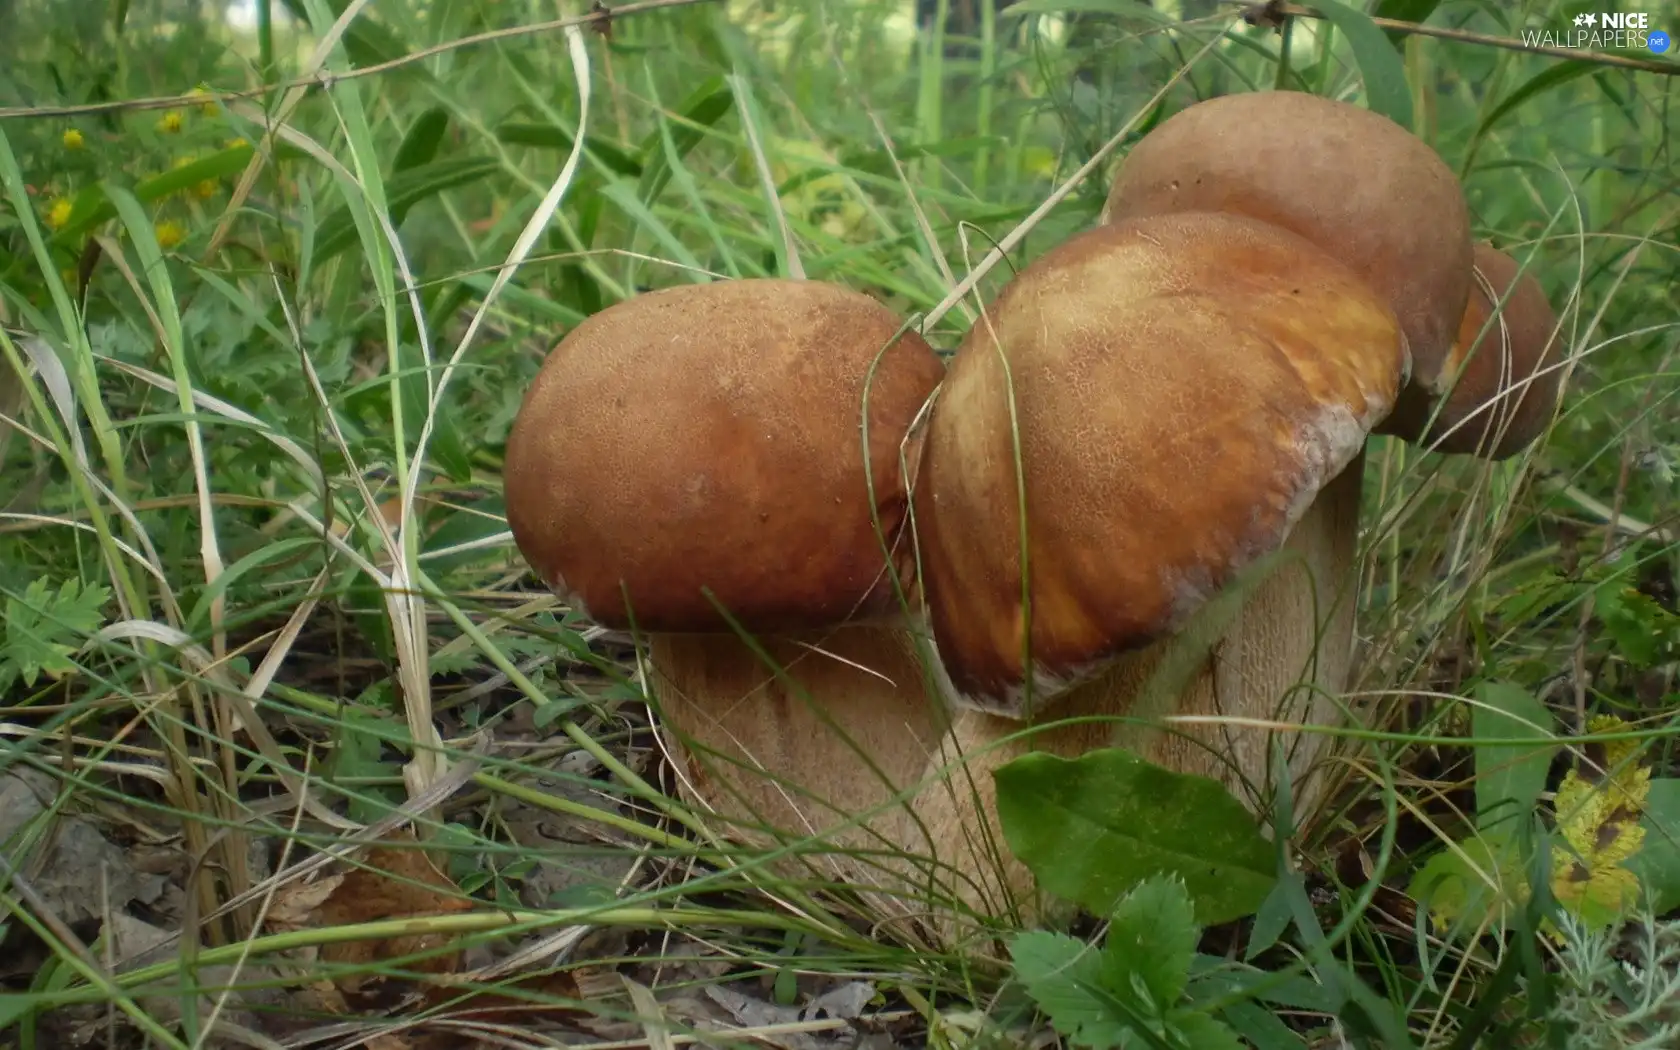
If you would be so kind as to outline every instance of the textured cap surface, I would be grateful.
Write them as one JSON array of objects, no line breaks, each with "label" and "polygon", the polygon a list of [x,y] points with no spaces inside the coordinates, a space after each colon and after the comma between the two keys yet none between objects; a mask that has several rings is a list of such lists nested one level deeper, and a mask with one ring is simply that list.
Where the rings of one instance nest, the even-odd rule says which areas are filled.
[{"label": "textured cap surface", "polygon": [[[900,459],[902,437],[943,374],[943,364],[921,337],[908,332],[883,353],[902,323],[892,311],[861,293],[823,282],[762,279],[683,286],[640,295],[587,318],[550,353],[523,403],[509,438],[504,473],[508,522],[521,552],[547,584],[603,626],[675,632],[731,630],[703,587],[750,632],[819,627],[892,608],[896,598],[871,511],[895,544],[908,500]],[[866,386],[873,490],[864,463],[862,428]],[[894,558],[909,572],[914,558],[897,543]]]},{"label": "textured cap surface", "polygon": [[1457,336],[1435,390],[1414,386],[1406,389],[1383,431],[1446,453],[1477,454],[1496,460],[1512,456],[1532,443],[1548,425],[1556,405],[1563,373],[1559,365],[1564,340],[1557,330],[1557,318],[1538,281],[1510,256],[1485,243],[1476,244],[1474,258],[1477,277]]},{"label": "textured cap surface", "polygon": [[1247,565],[1280,547],[1318,492],[1358,454],[1372,425],[1391,409],[1405,362],[1402,336],[1387,304],[1345,267],[1297,236],[1241,216],[1189,213],[1111,224],[1074,237],[1031,264],[1009,283],[960,347],[931,412],[914,507],[924,595],[950,698],[967,706],[1024,717],[1022,530],[1010,402],[1020,443],[1030,576],[1033,706],[1095,672],[1110,658],[1172,632]]},{"label": "textured cap surface", "polygon": [[1267,91],[1224,96],[1192,105],[1169,118],[1138,142],[1125,159],[1108,198],[1108,221],[1179,211],[1227,211],[1262,219],[1309,239],[1367,281],[1392,307],[1410,344],[1414,382],[1432,383],[1452,343],[1467,302],[1472,277],[1469,217],[1462,189],[1450,169],[1427,144],[1384,116],[1354,105],[1294,91]]}]

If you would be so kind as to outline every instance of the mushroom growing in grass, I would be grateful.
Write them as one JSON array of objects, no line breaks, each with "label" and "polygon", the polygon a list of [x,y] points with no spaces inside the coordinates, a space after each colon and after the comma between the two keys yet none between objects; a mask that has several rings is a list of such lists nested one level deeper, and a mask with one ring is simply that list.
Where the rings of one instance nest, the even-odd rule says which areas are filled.
[{"label": "mushroom growing in grass", "polygon": [[[946,723],[928,693],[900,610],[914,586],[914,556],[904,527],[917,456],[905,436],[944,372],[940,359],[891,310],[865,295],[818,281],[759,279],[689,285],[639,295],[587,318],[550,353],[524,400],[508,440],[504,472],[507,518],[518,548],[544,582],[580,612],[606,627],[646,634],[653,689],[665,724],[687,740],[688,793],[727,818],[800,835],[818,833],[883,803],[921,772]],[[851,839],[880,849],[881,842],[859,831]]]},{"label": "mushroom growing in grass", "polygon": [[[1113,744],[1172,769],[1211,776],[1261,804],[1274,723],[1331,721],[1351,657],[1354,576],[1362,455],[1368,434],[1391,410],[1408,366],[1405,339],[1388,300],[1351,269],[1299,235],[1243,215],[1185,212],[1120,221],[1076,236],[1034,261],[1005,286],[956,352],[929,416],[914,507],[923,592],[944,688],[956,709],[938,764],[967,756],[968,768],[917,800],[937,857],[971,879],[951,892],[993,914],[1031,887],[1020,864],[988,852],[987,839],[998,842],[991,770],[1031,749],[1072,756]],[[1154,729],[1110,720],[1059,726],[997,746],[1030,719],[1178,716],[1181,724]],[[1317,751],[1305,745],[1290,763],[1297,782]],[[1236,613],[1211,600],[1223,593],[1241,597]],[[1168,675],[1151,710],[1149,687],[1158,672]],[[1272,555],[1280,555],[1258,582],[1245,577]],[[1164,669],[1190,646],[1181,677]]]},{"label": "mushroom growing in grass", "polygon": [[1467,203],[1453,172],[1428,145],[1386,117],[1357,106],[1296,91],[1275,90],[1224,96],[1191,105],[1157,126],[1129,152],[1112,187],[1106,208],[1106,222],[1181,211],[1215,211],[1248,215],[1303,236],[1348,266],[1391,305],[1408,340],[1412,371],[1409,384],[1429,394],[1437,389],[1468,301],[1472,280],[1472,252]]},{"label": "mushroom growing in grass", "polygon": [[1563,377],[1559,359],[1562,346],[1557,317],[1537,279],[1509,255],[1484,242],[1474,245],[1475,282],[1456,339],[1432,388],[1412,384],[1404,392],[1383,431],[1434,450],[1451,454],[1474,454],[1494,460],[1511,457],[1530,445],[1546,428],[1556,407]]}]

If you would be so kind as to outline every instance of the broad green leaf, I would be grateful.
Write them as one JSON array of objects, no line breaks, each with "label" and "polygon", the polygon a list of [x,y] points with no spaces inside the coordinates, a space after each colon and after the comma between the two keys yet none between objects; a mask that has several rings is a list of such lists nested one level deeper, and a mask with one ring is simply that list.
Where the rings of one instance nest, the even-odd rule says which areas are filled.
[{"label": "broad green leaf", "polygon": [[1222,1019],[1257,1050],[1305,1050],[1306,1044],[1302,1038],[1285,1024],[1272,1012],[1251,1002],[1241,1002],[1221,1010]]},{"label": "broad green leaf", "polygon": [[1121,749],[1096,750],[1074,760],[1037,752],[1015,760],[995,772],[998,812],[1003,832],[1014,854],[1032,871],[1044,889],[1102,915],[1112,911],[1123,894],[1151,876],[1173,874],[1183,880],[1194,904],[1197,923],[1209,926],[1251,914],[1262,904],[1274,883],[1274,850],[1246,809],[1217,780],[1165,770]]},{"label": "broad green leaf", "polygon": [[1484,829],[1493,821],[1519,819],[1531,812],[1545,785],[1550,763],[1560,745],[1553,735],[1556,720],[1532,692],[1510,683],[1490,680],[1476,689],[1472,716],[1472,734],[1474,738],[1533,739],[1536,745],[1475,744],[1475,786],[1478,822]]},{"label": "broad green leaf", "polygon": [[1176,1037],[1177,1044],[1187,1050],[1246,1050],[1241,1039],[1230,1027],[1206,1013],[1190,1009],[1173,1011],[1166,1018],[1168,1030]]},{"label": "broad green leaf", "polygon": [[1680,906],[1680,778],[1652,778],[1641,823],[1646,830],[1642,849],[1627,861],[1627,866],[1639,879],[1646,892],[1646,906],[1659,915]]},{"label": "broad green leaf", "polygon": [[1403,60],[1390,41],[1366,13],[1334,0],[1315,0],[1314,6],[1345,36],[1364,83],[1367,105],[1372,110],[1388,117],[1404,128],[1411,130],[1413,118],[1411,93],[1406,80]]}]

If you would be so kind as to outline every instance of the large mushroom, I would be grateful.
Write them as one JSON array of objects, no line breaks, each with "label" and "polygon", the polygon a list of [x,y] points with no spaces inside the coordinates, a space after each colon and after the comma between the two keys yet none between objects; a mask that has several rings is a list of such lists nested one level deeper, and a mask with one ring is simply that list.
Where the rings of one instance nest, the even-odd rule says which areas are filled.
[{"label": "large mushroom", "polygon": [[[753,839],[763,830],[812,835],[883,804],[921,773],[946,724],[899,618],[904,597],[914,597],[914,557],[903,529],[916,456],[905,435],[944,372],[940,358],[888,308],[862,294],[823,282],[761,279],[689,285],[639,295],[587,318],[549,354],[522,404],[508,441],[504,473],[507,516],[516,544],[538,575],[574,608],[603,626],[645,633],[660,714],[686,745],[688,791]],[[880,835],[861,828],[843,840],[881,849]],[[829,865],[844,876],[868,882],[867,864]]]},{"label": "large mushroom", "polygon": [[1556,407],[1562,380],[1560,356],[1563,345],[1556,316],[1537,279],[1509,255],[1482,241],[1474,246],[1475,283],[1455,340],[1432,387],[1413,384],[1405,390],[1383,431],[1442,453],[1475,455],[1494,460],[1507,458],[1526,448],[1545,430]]},{"label": "large mushroom", "polygon": [[1343,262],[1391,304],[1406,336],[1411,357],[1411,386],[1435,392],[1466,308],[1472,283],[1472,252],[1467,203],[1453,172],[1428,145],[1386,117],[1352,104],[1295,91],[1277,90],[1222,96],[1187,107],[1158,126],[1130,151],[1111,189],[1106,208],[1107,222],[1180,211],[1216,211],[1247,215],[1301,235]]},{"label": "large mushroom", "polygon": [[[1406,368],[1405,338],[1387,301],[1351,270],[1300,236],[1245,216],[1187,212],[1122,221],[1076,236],[1036,260],[1007,284],[959,349],[931,409],[914,507],[923,592],[945,691],[957,709],[937,763],[965,759],[969,767],[918,800],[935,855],[969,880],[950,891],[984,913],[1021,903],[1031,880],[1017,862],[987,852],[996,835],[991,769],[1031,749],[1072,755],[1113,743],[1177,770],[1207,774],[1261,801],[1273,718],[1325,717],[1351,657],[1352,575],[1360,490],[1358,468],[1368,433],[1392,408]],[[1139,710],[1140,694],[1177,645],[1207,643],[1159,711]],[[1028,719],[1214,716],[1166,733],[1115,723],[1082,722],[1002,743]],[[1213,596],[1251,586],[1236,617],[1198,625]],[[1279,552],[1283,557],[1256,583],[1244,577]],[[1304,702],[1287,702],[1305,678]]]}]

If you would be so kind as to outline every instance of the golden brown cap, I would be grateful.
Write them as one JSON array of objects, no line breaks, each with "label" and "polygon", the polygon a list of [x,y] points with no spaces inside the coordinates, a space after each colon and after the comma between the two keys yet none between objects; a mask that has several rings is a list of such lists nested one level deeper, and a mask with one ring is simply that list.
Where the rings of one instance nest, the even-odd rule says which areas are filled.
[{"label": "golden brown cap", "polygon": [[[682,286],[640,295],[591,316],[554,348],[527,394],[509,437],[504,472],[507,518],[519,549],[544,582],[603,626],[673,632],[730,630],[705,589],[747,630],[762,633],[824,626],[890,609],[896,599],[871,509],[889,541],[896,541],[908,500],[899,449],[910,423],[944,373],[940,359],[914,331],[895,339],[902,322],[892,311],[863,294],[822,282],[762,279]],[[866,475],[862,431],[866,387],[871,478]]]},{"label": "golden brown cap", "polygon": [[1120,222],[1073,237],[1031,264],[1012,280],[962,343],[932,408],[914,504],[924,597],[951,701],[1024,718],[1022,537],[1010,404],[1011,390],[1021,450],[1031,603],[1033,706],[1095,672],[1110,658],[1172,632],[1247,565],[1279,548],[1321,488],[1360,453],[1371,426],[1390,411],[1402,373],[1404,344],[1393,312],[1363,280],[1300,237],[1259,221],[1229,214],[1187,213]]},{"label": "golden brown cap", "polygon": [[1471,241],[1467,203],[1455,175],[1427,144],[1384,116],[1351,104],[1294,91],[1266,91],[1224,96],[1189,106],[1150,131],[1128,154],[1107,199],[1108,221],[1181,211],[1225,211],[1259,218],[1307,238],[1367,281],[1391,305],[1409,342],[1414,382],[1432,383],[1450,347],[1467,303],[1471,281]]},{"label": "golden brown cap", "polygon": [[1475,246],[1476,281],[1455,342],[1434,390],[1415,385],[1405,391],[1382,431],[1445,453],[1476,454],[1495,460],[1512,456],[1532,443],[1548,425],[1557,403],[1562,373],[1559,363],[1563,343],[1556,316],[1538,281],[1510,256],[1483,242]]}]

